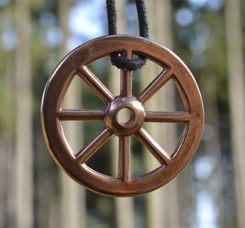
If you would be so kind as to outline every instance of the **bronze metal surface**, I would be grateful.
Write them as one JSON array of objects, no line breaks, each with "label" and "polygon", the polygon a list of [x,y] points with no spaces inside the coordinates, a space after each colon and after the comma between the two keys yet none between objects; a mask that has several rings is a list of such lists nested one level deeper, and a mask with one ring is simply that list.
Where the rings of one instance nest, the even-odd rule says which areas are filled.
[{"label": "bronze metal surface", "polygon": [[[108,196],[132,196],[142,194],[154,190],[170,181],[186,166],[193,156],[200,142],[204,123],[204,115],[202,99],[198,87],[192,74],[180,59],[168,49],[144,38],[124,36],[107,36],[90,41],[80,46],[65,57],[48,81],[44,92],[41,109],[42,127],[50,153],[59,165],[76,181],[91,190]],[[119,52],[131,59],[134,54],[141,54],[162,67],[162,72],[136,97],[132,95],[132,72],[125,70],[121,70],[121,91],[119,96],[115,97],[109,90],[88,68],[89,64],[105,56]],[[83,109],[77,110],[63,109],[62,104],[68,88],[75,75],[78,75],[105,104],[104,110],[91,110]],[[104,122],[104,130],[97,135],[91,142],[75,154],[66,140],[62,125],[62,121],[89,121],[92,120],[100,120]],[[185,130],[175,151],[171,156],[157,143],[143,127],[143,122],[157,122],[180,123],[185,124]],[[119,138],[119,146],[118,151],[119,155],[118,176],[112,177],[99,173],[87,166],[86,162],[114,135]],[[169,80],[174,80],[183,100],[185,110],[180,112],[163,112],[146,111],[143,104],[159,91]],[[130,138],[133,134],[145,146],[160,163],[160,167],[149,173],[139,177],[132,177],[130,170]],[[129,119],[122,122],[119,117],[120,112],[126,110],[129,114]]]}]

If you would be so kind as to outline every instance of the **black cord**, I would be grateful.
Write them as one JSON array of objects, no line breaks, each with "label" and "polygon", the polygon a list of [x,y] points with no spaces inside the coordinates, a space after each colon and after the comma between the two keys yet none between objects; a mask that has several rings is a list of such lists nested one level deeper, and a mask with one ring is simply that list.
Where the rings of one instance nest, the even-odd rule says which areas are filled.
[{"label": "black cord", "polygon": [[[146,58],[143,56],[139,55],[138,54],[136,58],[131,59],[131,60],[126,58],[126,57],[119,53],[115,53],[115,54],[110,55],[112,64],[119,68],[120,69],[125,69],[134,71],[144,66],[146,62]],[[135,0],[138,15],[139,27],[139,32],[141,37],[149,38],[149,30],[148,25],[147,14],[145,5],[144,0]],[[107,0],[107,5],[108,27],[108,31],[109,35],[116,35],[117,33],[117,17],[115,0]]]}]

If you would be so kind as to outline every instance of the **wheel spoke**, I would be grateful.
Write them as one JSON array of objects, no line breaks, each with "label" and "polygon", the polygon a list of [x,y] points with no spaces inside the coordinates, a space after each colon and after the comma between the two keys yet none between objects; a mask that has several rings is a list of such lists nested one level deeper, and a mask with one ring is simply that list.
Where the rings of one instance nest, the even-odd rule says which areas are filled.
[{"label": "wheel spoke", "polygon": [[[122,69],[121,71],[121,75],[120,90],[121,90],[120,95],[123,96],[131,96],[132,94],[132,71]],[[127,59],[132,59],[132,57],[133,55],[131,50],[129,49],[127,50],[126,51],[126,55]]]},{"label": "wheel spoke", "polygon": [[121,90],[120,95],[123,96],[131,96],[132,94],[132,71],[122,70],[121,71],[121,83],[120,81]]},{"label": "wheel spoke", "polygon": [[57,113],[57,117],[62,121],[70,121],[68,120],[74,121],[91,120],[103,120],[105,116],[105,115],[104,111],[100,110],[69,110],[63,109],[65,110],[62,110]]},{"label": "wheel spoke", "polygon": [[152,154],[161,164],[164,164],[168,166],[171,162],[171,158],[170,157],[167,153],[167,152],[163,150],[163,149],[148,133],[144,128],[141,128],[137,134],[136,135],[136,136],[139,140]]},{"label": "wheel spoke", "polygon": [[123,182],[128,182],[130,177],[130,141],[129,137],[125,136],[121,136],[119,139],[119,166],[118,170],[119,168],[118,174],[119,172],[119,178],[121,178]]},{"label": "wheel spoke", "polygon": [[105,130],[101,132],[98,136],[93,139],[91,143],[84,148],[79,152],[76,154],[76,158],[79,163],[82,164],[83,164],[91,158],[96,152],[99,149],[107,142],[112,135],[113,134],[111,129],[107,128]]},{"label": "wheel spoke", "polygon": [[84,66],[80,68],[78,73],[81,79],[85,81],[90,88],[95,92],[98,97],[106,103],[110,102],[114,100],[114,96],[112,94],[108,89],[86,66]]},{"label": "wheel spoke", "polygon": [[146,112],[145,122],[161,122],[178,123],[184,123],[189,122],[191,118],[191,114],[187,112]]},{"label": "wheel spoke", "polygon": [[147,87],[142,91],[138,98],[139,101],[143,104],[155,94],[165,83],[171,79],[172,75],[173,74],[171,70],[167,69],[164,69]]}]

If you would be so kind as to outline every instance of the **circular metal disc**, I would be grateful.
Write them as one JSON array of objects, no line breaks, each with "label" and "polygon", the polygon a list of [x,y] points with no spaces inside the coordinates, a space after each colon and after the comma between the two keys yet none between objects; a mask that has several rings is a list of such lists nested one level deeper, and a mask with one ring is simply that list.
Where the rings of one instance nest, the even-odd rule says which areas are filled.
[{"label": "circular metal disc", "polygon": [[[107,36],[90,41],[80,46],[65,57],[47,83],[43,97],[41,111],[43,132],[50,152],[57,163],[76,181],[91,190],[105,195],[116,196],[132,196],[142,194],[156,189],[170,181],[186,166],[193,156],[200,142],[204,123],[204,115],[202,99],[198,87],[192,74],[181,60],[171,51],[149,40],[137,37],[119,36]],[[132,72],[125,70],[121,70],[121,96],[115,97],[103,83],[86,67],[91,63],[105,56],[118,52],[130,58],[135,54],[141,54],[162,67],[163,71],[135,98],[132,94]],[[80,153],[74,154],[65,138],[61,122],[70,120],[82,121],[99,120],[104,121],[104,130],[88,145],[81,149]],[[78,110],[66,110],[62,108],[63,100],[69,86],[75,75],[79,75],[82,80],[88,85],[105,104],[105,108],[100,111],[82,109]],[[143,127],[143,122],[160,122],[185,123],[185,130],[175,151],[170,157],[163,148],[159,146]],[[119,138],[119,164],[118,177],[107,176],[97,172],[85,164],[114,134]],[[146,112],[143,105],[171,79],[175,81],[184,103],[185,110],[181,112]],[[130,172],[130,143],[129,136],[136,136],[140,141],[160,163],[160,167],[149,173],[139,177],[131,177]],[[122,110],[130,113],[130,117],[124,122],[119,120],[118,116]]]}]

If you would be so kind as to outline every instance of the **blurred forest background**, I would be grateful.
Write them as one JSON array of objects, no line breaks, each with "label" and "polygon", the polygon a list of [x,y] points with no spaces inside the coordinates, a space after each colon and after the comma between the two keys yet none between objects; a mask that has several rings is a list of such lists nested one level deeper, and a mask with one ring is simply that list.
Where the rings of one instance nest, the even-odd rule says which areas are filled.
[{"label": "blurred forest background", "polygon": [[[146,0],[151,39],[174,50],[187,64],[195,76],[203,95],[206,115],[206,122],[202,141],[197,153],[191,163],[176,179],[157,191],[140,197],[119,199],[101,196],[86,190],[69,179],[56,165],[49,154],[43,138],[40,123],[40,106],[42,93],[46,82],[60,60],[72,49],[90,39],[107,34],[106,3],[102,0],[0,0],[0,187],[0,228],[46,228],[50,227],[71,228],[114,228],[245,228],[245,222],[245,156],[245,62],[244,58],[245,42],[245,0]],[[103,126],[99,123],[66,124],[65,131],[68,140],[77,150],[91,140]],[[138,35],[137,15],[134,1],[117,0],[119,31],[123,34]],[[69,89],[64,106],[98,108],[99,102],[93,95],[80,81],[75,81]],[[167,126],[147,126],[148,131],[162,144],[168,148],[175,148],[180,128],[171,124]],[[116,93],[118,85],[118,70],[111,66],[108,59],[103,59],[90,66],[96,74],[101,76],[101,80]],[[117,150],[116,142],[112,140],[102,148],[102,152],[91,162],[91,166],[109,174],[113,172],[115,160],[113,152]],[[178,108],[178,95],[171,84],[147,105],[167,110],[174,110]],[[145,156],[144,150],[139,143],[133,142],[134,174],[143,174],[143,169],[150,170],[155,167],[154,160]],[[139,90],[144,87],[158,74],[158,68],[149,62],[144,68],[135,73],[134,89]]]}]

